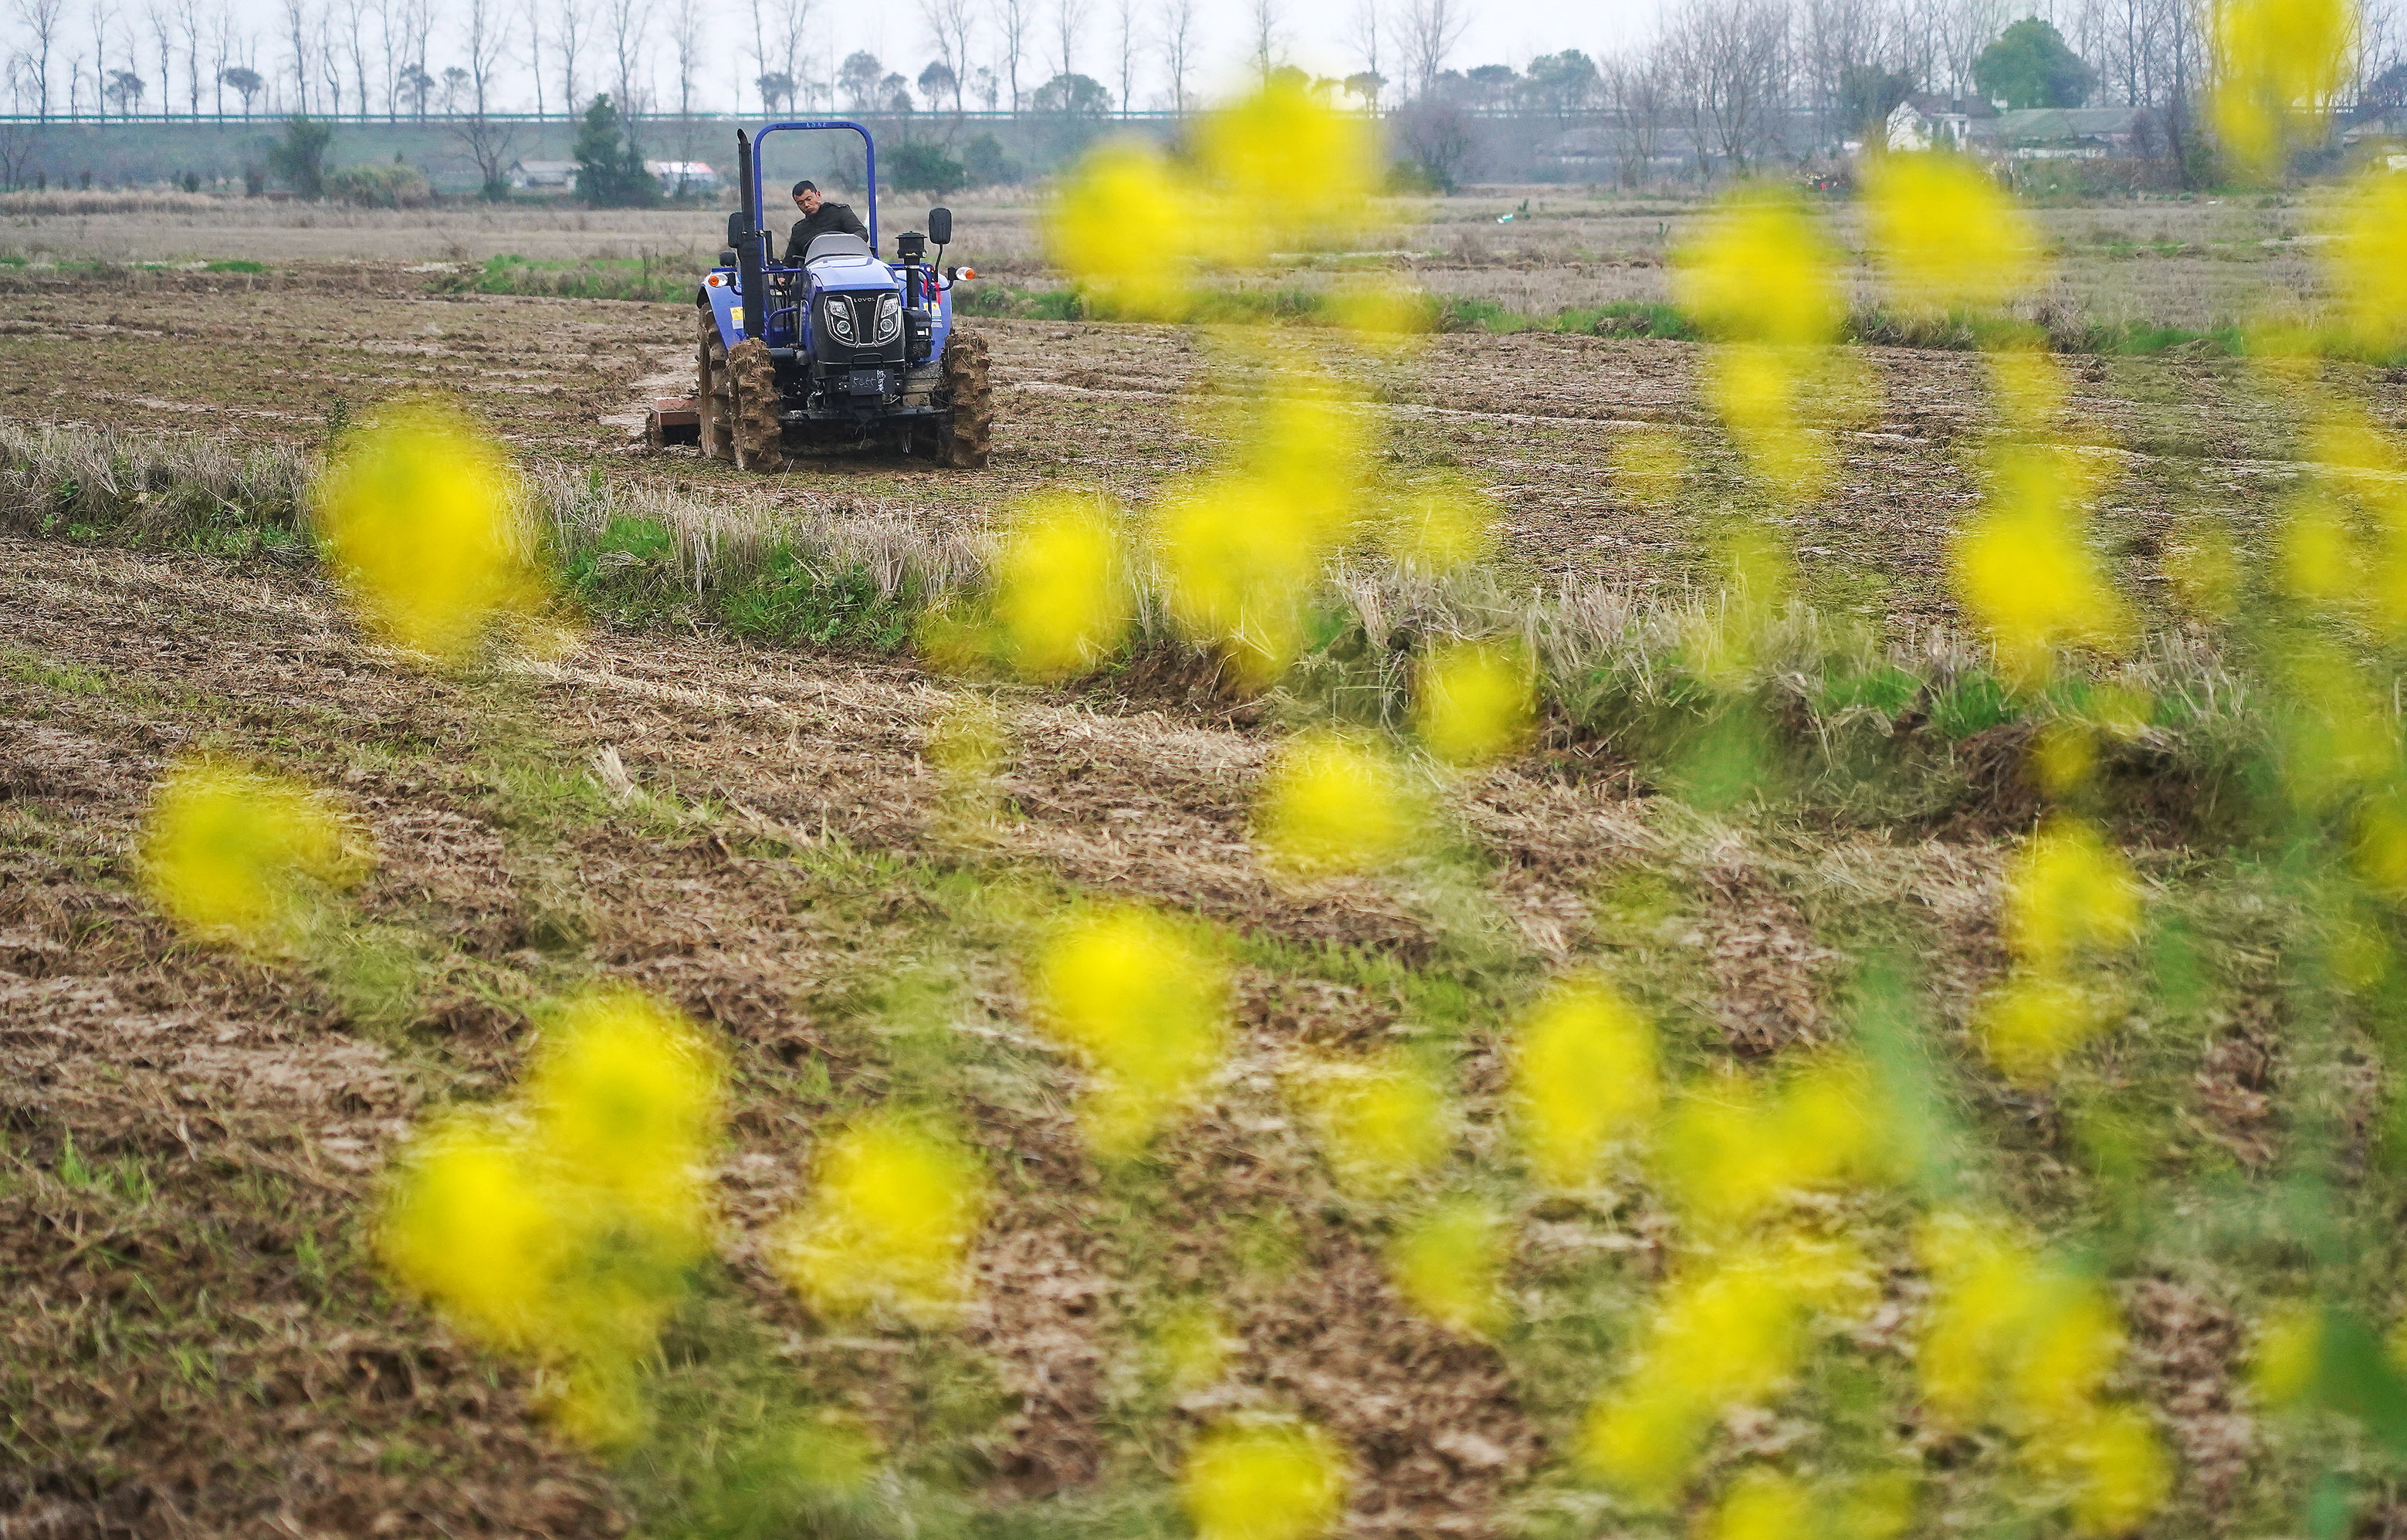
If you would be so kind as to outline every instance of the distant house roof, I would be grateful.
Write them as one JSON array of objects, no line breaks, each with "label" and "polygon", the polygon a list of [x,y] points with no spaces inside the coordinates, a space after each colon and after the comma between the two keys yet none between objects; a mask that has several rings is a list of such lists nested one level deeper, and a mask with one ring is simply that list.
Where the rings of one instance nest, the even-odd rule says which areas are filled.
[{"label": "distant house roof", "polygon": [[680,178],[690,180],[716,180],[717,173],[708,164],[696,162],[658,160],[645,162],[646,169],[655,176],[665,178]]},{"label": "distant house roof", "polygon": [[1994,119],[2000,116],[1998,108],[1989,101],[1976,97],[1949,97],[1925,93],[1910,94],[1901,105],[1909,107],[1924,118],[1935,120],[1945,115],[1975,120]]},{"label": "distant house roof", "polygon": [[2012,110],[1998,116],[1994,135],[2001,145],[2035,145],[2092,140],[2120,142],[2152,130],[2156,120],[2154,112],[2145,107],[2108,107],[2082,108],[2042,108]]}]

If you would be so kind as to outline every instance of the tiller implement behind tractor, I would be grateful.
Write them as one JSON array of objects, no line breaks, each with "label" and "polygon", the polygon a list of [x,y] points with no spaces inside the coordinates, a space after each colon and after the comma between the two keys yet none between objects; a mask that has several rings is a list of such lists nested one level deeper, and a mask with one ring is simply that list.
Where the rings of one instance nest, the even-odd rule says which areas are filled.
[{"label": "tiller implement behind tractor", "polygon": [[[891,262],[877,257],[878,216],[874,143],[866,127],[847,120],[766,123],[756,136],[736,134],[742,207],[728,217],[728,247],[699,288],[698,435],[704,451],[757,471],[781,469],[795,456],[833,449],[887,448],[961,468],[985,464],[993,419],[986,342],[955,328],[951,291],[966,270],[938,266],[952,233],[949,209],[933,208],[925,230],[900,235]],[[868,239],[833,232],[813,238],[798,264],[777,262],[776,236],[763,227],[761,146],[773,133],[846,131],[860,134],[865,152]]]}]

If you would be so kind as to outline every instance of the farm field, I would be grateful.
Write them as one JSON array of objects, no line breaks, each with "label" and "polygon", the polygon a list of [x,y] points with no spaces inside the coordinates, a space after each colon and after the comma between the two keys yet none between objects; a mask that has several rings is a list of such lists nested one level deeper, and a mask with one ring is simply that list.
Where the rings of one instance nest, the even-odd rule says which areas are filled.
[{"label": "farm field", "polygon": [[[759,478],[634,435],[645,401],[691,389],[687,307],[477,289],[492,255],[573,263],[695,250],[666,216],[377,216],[17,209],[1,205],[0,468],[0,1534],[1128,1535],[1182,1533],[1178,1473],[1211,1430],[1309,1423],[1343,1454],[1345,1534],[1732,1535],[1731,1492],[1853,1504],[1863,1534],[2295,1533],[2312,1495],[2347,1533],[2393,1533],[2407,1506],[2379,1419],[2280,1409],[2259,1387],[2264,1324],[2313,1298],[2387,1328],[2398,1319],[2400,939],[2387,889],[2326,876],[2312,834],[2264,813],[2300,750],[2259,681],[2279,661],[2199,596],[2217,554],[2273,571],[2307,463],[2309,385],[2407,431],[2400,371],[2328,362],[2306,382],[2204,348],[2069,357],[2047,442],[2093,468],[2087,546],[2135,616],[2131,641],[2060,687],[2016,689],[1951,596],[1951,554],[1982,509],[2001,409],[1976,353],[1861,347],[1826,421],[1832,480],[1793,505],[1765,498],[1702,398],[1703,344],[1537,329],[1346,350],[1323,331],[983,319],[999,385],[995,456],[975,473],[872,456]],[[606,980],[637,988],[697,1021],[724,1064],[709,1243],[640,1359],[641,1432],[597,1443],[563,1427],[558,1367],[477,1342],[392,1277],[375,1219],[416,1128],[524,1085],[563,1001]],[[1233,457],[1298,348],[1336,352],[1382,506],[1438,496],[1494,510],[1495,561],[1454,588],[1355,552],[1331,576],[1296,669],[1255,691],[1154,623],[1118,664],[1049,686],[941,667],[919,620],[974,586],[1013,510],[1059,492],[1143,511]],[[1775,1385],[1705,1419],[1691,1476],[1664,1501],[1617,1495],[1585,1465],[1595,1415],[1717,1245],[1670,1158],[1627,1151],[1592,1182],[1547,1185],[1525,1161],[1519,1039],[1558,989],[1602,977],[1653,1029],[1667,1107],[1730,1109],[1739,1150],[1830,1064],[1869,1065],[1896,1148],[1797,1198],[1796,1233],[1860,1256],[1852,1304],[1824,1309]],[[303,492],[327,449],[386,400],[421,391],[455,398],[516,458],[555,550],[553,604],[466,666],[434,669],[364,633],[306,546]],[[1491,764],[1412,770],[1433,811],[1403,857],[1374,874],[1300,877],[1273,856],[1257,805],[1299,733],[1404,722],[1415,660],[1474,629],[1521,636],[1545,681],[1535,735]],[[1041,1022],[1031,962],[1081,905],[1151,905],[1229,980],[1224,1048],[1198,1105],[1137,1160],[1102,1160],[1082,1135],[1085,1076]],[[843,1317],[798,1300],[776,1257],[834,1131],[899,1107],[957,1128],[989,1191],[957,1310]],[[144,889],[143,832],[163,777],[205,753],[316,788],[373,863],[301,945],[245,953],[180,933]],[[1934,1252],[1949,1214],[1996,1225],[2014,1270],[2107,1313],[2057,1411],[2135,1429],[2153,1454],[2044,1461],[2030,1419],[1952,1409],[1928,1388],[1934,1331],[1967,1310]],[[2275,293],[2312,297],[2298,206],[2044,210],[2075,307],[2206,332]],[[2030,958],[2019,904],[2038,831],[2071,814],[2098,828],[2129,869],[2130,935],[2083,961],[2108,1023],[2044,1085],[2001,1072],[1983,1013]],[[1397,245],[1454,254],[1418,280],[1515,309],[1659,299],[1676,213],[1604,201],[1500,238],[1519,191],[1398,214]],[[1368,1186],[1340,1160],[1317,1077],[1407,1062],[1443,1089],[1451,1133],[1412,1183]],[[1736,712],[1716,716],[1710,658],[1735,512],[1774,527],[1796,574]],[[1438,1193],[1501,1216],[1486,1313],[1443,1324],[1396,1261]],[[1045,282],[1025,207],[963,205],[982,270]],[[2051,744],[2122,711],[2083,775],[2054,777]],[[1756,765],[1752,790],[1716,790],[1716,763]]]}]

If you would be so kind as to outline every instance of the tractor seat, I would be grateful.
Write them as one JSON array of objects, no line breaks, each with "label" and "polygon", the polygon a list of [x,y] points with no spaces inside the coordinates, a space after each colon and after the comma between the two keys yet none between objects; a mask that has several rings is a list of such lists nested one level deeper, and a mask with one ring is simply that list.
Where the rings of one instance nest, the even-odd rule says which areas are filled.
[{"label": "tractor seat", "polygon": [[814,236],[806,249],[805,260],[806,264],[825,257],[837,256],[854,256],[874,259],[875,253],[866,241],[848,233],[832,232]]}]

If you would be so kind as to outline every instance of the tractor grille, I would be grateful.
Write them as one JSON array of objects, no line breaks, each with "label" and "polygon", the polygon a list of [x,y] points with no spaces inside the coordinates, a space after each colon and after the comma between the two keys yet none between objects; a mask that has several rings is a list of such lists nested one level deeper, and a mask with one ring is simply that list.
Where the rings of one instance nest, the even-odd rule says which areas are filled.
[{"label": "tractor grille", "polygon": [[863,349],[873,348],[878,296],[875,292],[841,296],[851,313],[857,347]]}]

